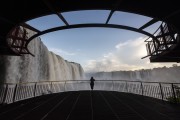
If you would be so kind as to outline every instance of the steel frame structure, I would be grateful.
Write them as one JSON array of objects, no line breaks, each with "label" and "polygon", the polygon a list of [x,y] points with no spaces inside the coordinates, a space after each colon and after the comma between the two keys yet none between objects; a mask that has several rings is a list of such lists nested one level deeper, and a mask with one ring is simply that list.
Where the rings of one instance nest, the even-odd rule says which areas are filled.
[{"label": "steel frame structure", "polygon": [[[23,6],[20,10],[19,2],[17,1],[11,6],[5,2],[4,6],[8,6],[12,8],[16,8],[18,10],[14,12],[16,13],[19,11],[20,15],[16,17],[10,14],[3,12],[4,7],[0,5],[0,9],[3,14],[0,18],[0,23],[4,28],[4,30],[0,30],[0,42],[2,43],[0,46],[0,53],[8,55],[8,54],[17,55],[29,54],[33,55],[28,49],[28,45],[32,39],[41,35],[51,32],[59,30],[78,28],[89,27],[104,27],[113,28],[124,29],[141,33],[146,35],[150,37],[152,41],[148,41],[147,47],[148,55],[145,57],[150,56],[151,62],[155,61],[162,62],[166,61],[171,62],[180,62],[179,55],[180,57],[179,51],[180,47],[179,42],[179,37],[180,25],[179,21],[180,11],[179,6],[174,2],[170,2],[164,1],[164,9],[163,9],[159,9],[159,4],[155,5],[150,1],[126,0],[105,1],[107,0],[78,0],[74,2],[68,0],[56,1],[53,2],[49,0],[35,1],[37,0],[31,0],[26,3],[22,3],[28,8],[34,8],[37,12],[26,11],[28,12],[22,15],[21,11],[27,9]],[[64,12],[80,10],[111,10],[107,18],[105,23],[95,24],[82,24],[70,25],[67,21],[62,14]],[[115,11],[122,11],[131,12],[147,16],[154,18],[137,29],[129,26],[109,24],[109,22]],[[65,26],[61,26],[49,29],[42,31],[37,30],[37,29],[24,23],[27,21],[34,18],[50,14],[56,14],[60,20],[64,22]],[[147,33],[144,29],[159,21],[165,22],[166,26],[161,25],[159,29],[161,29],[158,35]],[[27,34],[24,28],[27,28],[37,32],[37,33],[29,38],[25,35]],[[165,9],[168,5],[173,5],[173,9],[169,10]],[[18,35],[17,32],[20,27],[18,26],[22,26],[21,35]],[[159,60],[152,60],[158,58],[164,58]],[[74,5],[70,5],[71,2]],[[3,42],[5,38],[6,42]],[[179,59],[173,59],[177,57]],[[152,4],[154,9],[152,9]]]}]

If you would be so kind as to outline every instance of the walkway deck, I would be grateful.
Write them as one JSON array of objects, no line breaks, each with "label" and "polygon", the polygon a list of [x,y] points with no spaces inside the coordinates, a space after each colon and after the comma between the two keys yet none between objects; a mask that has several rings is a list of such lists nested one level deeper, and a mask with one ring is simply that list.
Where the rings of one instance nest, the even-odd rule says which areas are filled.
[{"label": "walkway deck", "polygon": [[128,93],[124,93],[105,91],[77,91],[75,92],[67,92],[55,94],[45,95],[30,99],[17,102],[12,104],[6,105],[0,107],[0,119],[3,120],[180,120],[180,105],[170,104],[170,103],[159,100],[153,98],[145,97]]}]

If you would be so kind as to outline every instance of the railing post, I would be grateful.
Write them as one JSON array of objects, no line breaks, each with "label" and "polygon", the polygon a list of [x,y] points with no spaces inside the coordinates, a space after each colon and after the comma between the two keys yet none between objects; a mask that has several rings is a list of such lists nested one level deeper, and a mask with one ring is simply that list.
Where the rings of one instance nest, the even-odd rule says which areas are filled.
[{"label": "railing post", "polygon": [[177,103],[177,101],[175,92],[174,88],[175,90],[173,83],[171,84],[172,88],[173,98],[175,103]]},{"label": "railing post", "polygon": [[152,52],[150,46],[150,42],[147,43],[148,48],[147,46],[148,52],[149,53],[147,54],[152,55]]},{"label": "railing post", "polygon": [[114,92],[114,83],[112,79],[112,84],[113,90]]},{"label": "railing post", "polygon": [[65,80],[64,87],[64,93],[66,90],[66,82]]},{"label": "railing post", "polygon": [[6,84],[6,86],[4,94],[2,103],[4,104],[6,99],[8,88],[8,84]]},{"label": "railing post", "polygon": [[52,93],[52,83],[54,82],[51,82],[50,86],[50,90]]},{"label": "railing post", "polygon": [[128,85],[126,80],[126,90],[128,94]]},{"label": "railing post", "polygon": [[159,85],[161,94],[162,102],[164,99],[164,97],[163,90],[160,82]]},{"label": "railing post", "polygon": [[141,87],[142,97],[144,95],[144,91],[143,86],[141,81],[140,84],[141,82]]},{"label": "railing post", "polygon": [[16,84],[14,89],[13,98],[13,104],[15,101],[17,88],[17,84]]},{"label": "railing post", "polygon": [[35,97],[36,95],[36,93],[37,81],[34,86],[33,96]]}]

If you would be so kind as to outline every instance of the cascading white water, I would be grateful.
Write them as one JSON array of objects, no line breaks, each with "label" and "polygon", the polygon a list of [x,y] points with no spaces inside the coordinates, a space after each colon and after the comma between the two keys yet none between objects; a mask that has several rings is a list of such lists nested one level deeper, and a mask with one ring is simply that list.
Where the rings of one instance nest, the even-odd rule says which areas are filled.
[{"label": "cascading white water", "polygon": [[[28,46],[30,51],[34,54],[35,54],[35,57],[31,56],[32,55],[16,56],[1,56],[0,59],[0,76],[1,82],[18,82],[47,81],[51,81],[72,80],[79,80],[84,79],[84,73],[83,69],[80,64],[72,62],[67,62],[69,61],[65,60],[60,56],[48,51],[47,47],[41,42],[40,38],[37,38],[31,42],[29,46]],[[144,81],[168,82],[180,82],[179,77],[180,79],[180,67],[178,66],[173,66],[175,67],[167,68],[165,67],[161,68],[149,69],[145,70],[129,71],[119,71],[105,72],[101,72],[86,74],[86,79],[89,80],[91,76],[95,77],[95,79],[104,80],[130,80],[135,81],[139,80]],[[36,33],[32,31],[28,30],[29,36],[31,36]]]},{"label": "cascading white water", "polygon": [[[83,79],[84,72],[83,69],[80,64],[71,62],[69,62],[61,57],[57,55],[52,52],[48,51],[47,47],[41,42],[40,38],[36,38],[36,39],[32,41],[28,47],[30,51],[36,56],[34,57],[30,55],[16,56],[1,56],[0,59],[0,72],[4,74],[0,74],[1,80],[1,82],[7,82],[12,83],[21,82],[50,81],[54,81],[75,80],[79,80]],[[35,33],[29,30],[29,35],[31,35]]]},{"label": "cascading white water", "polygon": [[55,53],[50,52],[48,58],[49,56],[49,66],[50,80],[56,81],[57,80],[79,80],[83,78],[83,70],[81,66],[77,63],[69,62],[65,60],[61,57],[57,55],[53,54]]},{"label": "cascading white water", "polygon": [[175,67],[166,68],[168,67],[157,68],[144,70],[128,71],[119,71],[105,72],[87,73],[86,74],[86,79],[88,79],[92,76],[97,80],[125,80],[138,81],[155,82],[165,82],[180,83],[180,66],[173,66]]}]

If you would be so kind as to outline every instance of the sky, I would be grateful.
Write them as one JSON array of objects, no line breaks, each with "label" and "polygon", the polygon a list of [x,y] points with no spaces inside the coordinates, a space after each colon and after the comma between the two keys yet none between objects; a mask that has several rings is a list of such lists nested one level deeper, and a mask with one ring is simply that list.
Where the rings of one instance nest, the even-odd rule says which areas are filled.
[{"label": "sky", "polygon": [[[50,33],[40,36],[43,43],[47,46],[49,50],[61,56],[66,60],[79,63],[83,68],[85,72],[111,71],[128,70],[150,69],[150,68],[167,66],[167,67],[171,66],[177,63],[150,63],[149,58],[141,59],[143,57],[147,55],[145,44],[144,40],[148,37],[139,33],[121,29],[109,28],[99,28],[95,27],[93,28],[80,28],[64,30],[54,32]],[[62,14],[67,21],[70,25],[74,24],[91,23],[105,23],[108,16],[110,12],[109,10],[86,10],[84,11],[66,12]],[[153,18],[144,16],[131,13],[116,11],[110,19],[109,24],[115,24],[124,25],[139,28]],[[65,24],[55,15],[48,15],[28,21],[26,23],[42,31],[51,28],[59,26],[64,26]],[[157,29],[161,23],[160,21],[143,30],[152,33]]]}]

